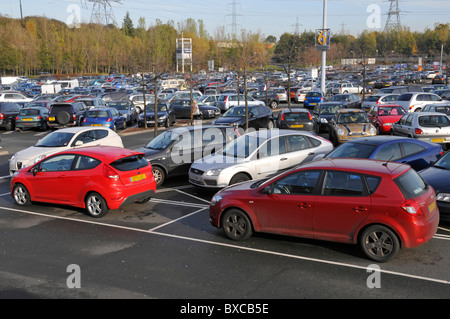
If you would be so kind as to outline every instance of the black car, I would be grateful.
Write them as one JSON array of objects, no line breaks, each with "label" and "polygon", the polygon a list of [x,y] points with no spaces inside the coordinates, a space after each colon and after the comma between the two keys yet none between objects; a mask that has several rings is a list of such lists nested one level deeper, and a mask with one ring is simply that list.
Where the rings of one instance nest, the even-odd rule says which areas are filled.
[{"label": "black car", "polygon": [[422,112],[437,112],[447,114],[445,115],[450,116],[450,103],[443,103],[439,104],[428,104],[423,107],[421,111]]},{"label": "black car", "polygon": [[220,149],[226,144],[240,136],[239,132],[234,127],[222,126],[210,126],[195,126],[181,127],[169,129],[161,133],[146,145],[136,150],[146,154],[145,157],[152,165],[153,172],[157,186],[163,184],[166,179],[171,176],[182,175],[187,175],[191,164],[196,160],[211,154]]},{"label": "black car", "polygon": [[276,122],[276,127],[282,129],[288,129],[310,131],[315,131],[315,123],[313,120],[312,116],[308,110],[304,108],[293,108],[289,109],[283,109],[278,115]]},{"label": "black car", "polygon": [[448,183],[450,176],[450,153],[447,152],[435,163],[431,166],[423,170],[419,171],[419,175],[430,185],[434,188],[436,195],[436,202],[439,209],[440,219],[445,221],[450,222],[450,184]]},{"label": "black car", "polygon": [[[158,122],[158,126],[163,126],[167,128],[172,125],[176,122],[176,118],[175,114],[172,109],[168,107],[166,103],[159,103],[157,112]],[[146,118],[147,126],[155,126],[155,104],[148,104],[146,108],[145,112],[143,112],[139,115],[138,126],[141,127],[145,127],[144,115]]]},{"label": "black car", "polygon": [[10,131],[14,129],[15,127],[15,120],[21,108],[19,104],[12,102],[0,102],[0,127],[5,128],[5,130]]},{"label": "black car", "polygon": [[72,102],[70,103],[56,103],[51,106],[48,117],[48,123],[49,127],[53,129],[67,127],[76,126],[80,126],[83,121],[85,117],[85,114],[88,108],[83,102]]},{"label": "black car", "polygon": [[[174,113],[176,118],[179,119],[179,118],[190,119],[191,117],[191,103],[190,99],[180,99],[172,102],[171,109]],[[193,115],[194,119],[203,119],[214,118],[220,115],[220,109],[214,106],[205,104],[206,103],[198,102],[197,103],[200,112]]]},{"label": "black car", "polygon": [[334,118],[337,110],[342,108],[346,108],[345,104],[340,102],[323,102],[316,105],[312,112],[313,118],[314,123],[315,121],[315,127],[316,133],[320,133],[320,132],[329,130],[329,124],[330,120]]},{"label": "black car", "polygon": [[347,93],[349,94],[339,94],[335,95],[329,99],[329,102],[339,102],[345,105],[345,107],[350,108],[361,108],[362,104],[362,99],[355,94]]},{"label": "black car", "polygon": [[138,120],[138,114],[136,109],[132,102],[129,100],[125,101],[113,101],[107,102],[107,107],[112,107],[118,110],[120,114],[122,114],[126,119],[127,125],[131,125],[137,122]]},{"label": "black car", "polygon": [[266,103],[266,105],[273,109],[277,108],[280,102],[277,93],[273,91],[254,91],[248,94],[248,95],[252,97],[253,99],[262,101]]},{"label": "black car", "polygon": [[[248,107],[248,127],[256,129],[264,128],[271,129],[274,127],[274,120],[272,115],[272,111],[268,107],[260,105],[253,105]],[[245,110],[245,106],[240,105],[238,106],[233,106],[220,117],[212,123],[215,125],[225,125],[238,127],[245,130],[246,123]]]}]

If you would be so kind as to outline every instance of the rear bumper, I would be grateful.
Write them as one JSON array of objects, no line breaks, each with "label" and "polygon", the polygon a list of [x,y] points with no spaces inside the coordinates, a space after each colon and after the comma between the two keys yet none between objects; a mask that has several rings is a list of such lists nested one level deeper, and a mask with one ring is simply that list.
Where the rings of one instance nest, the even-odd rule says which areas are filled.
[{"label": "rear bumper", "polygon": [[151,199],[155,195],[155,191],[153,190],[149,190],[144,192],[129,196],[130,197],[125,198],[123,202],[119,205],[119,209],[120,208],[126,205],[138,202],[147,201]]}]

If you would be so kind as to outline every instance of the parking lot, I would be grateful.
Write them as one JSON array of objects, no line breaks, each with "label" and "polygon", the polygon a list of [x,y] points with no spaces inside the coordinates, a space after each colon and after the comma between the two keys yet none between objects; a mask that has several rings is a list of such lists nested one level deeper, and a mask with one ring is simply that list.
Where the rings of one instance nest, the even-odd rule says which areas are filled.
[{"label": "parking lot", "polygon": [[[46,132],[28,131],[1,131],[0,135],[3,151],[0,157],[0,222],[1,244],[0,275],[1,280],[0,297],[37,298],[168,298],[195,299],[199,298],[262,299],[335,298],[450,298],[450,224],[441,222],[438,232],[431,241],[415,249],[402,250],[396,258],[384,264],[377,265],[365,258],[356,246],[282,236],[258,234],[243,242],[232,242],[223,233],[210,225],[208,207],[214,192],[198,189],[188,184],[187,177],[172,178],[159,188],[155,197],[149,203],[129,205],[120,210],[114,210],[101,219],[94,219],[86,215],[83,210],[58,205],[34,204],[24,209],[14,205],[9,189],[8,159],[14,152],[34,144]],[[125,147],[133,149],[146,144],[154,134],[150,132],[121,134]],[[71,286],[73,264],[78,267],[77,288]]]}]

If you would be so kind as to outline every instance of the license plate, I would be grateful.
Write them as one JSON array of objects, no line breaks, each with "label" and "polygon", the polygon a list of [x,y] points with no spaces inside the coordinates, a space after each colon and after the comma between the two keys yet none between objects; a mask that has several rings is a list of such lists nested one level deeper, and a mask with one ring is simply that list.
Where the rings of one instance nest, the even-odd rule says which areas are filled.
[{"label": "license plate", "polygon": [[305,126],[303,125],[291,125],[291,128],[302,128]]},{"label": "license plate", "polygon": [[432,138],[429,140],[433,143],[441,143],[445,142],[445,138]]},{"label": "license plate", "polygon": [[26,121],[31,121],[34,119],[30,118],[24,118],[21,120]]},{"label": "license plate", "polygon": [[130,177],[131,182],[134,182],[139,181],[145,179],[146,179],[146,174],[140,174],[138,175],[137,175]]},{"label": "license plate", "polygon": [[55,117],[49,117],[48,120],[51,121],[55,121]]},{"label": "license plate", "polygon": [[432,203],[428,206],[430,214],[431,213],[432,213],[436,207],[436,201],[432,201],[434,202]]},{"label": "license plate", "polygon": [[102,126],[102,124],[91,124],[91,126]]},{"label": "license plate", "polygon": [[310,105],[317,105],[317,103],[310,103]]}]

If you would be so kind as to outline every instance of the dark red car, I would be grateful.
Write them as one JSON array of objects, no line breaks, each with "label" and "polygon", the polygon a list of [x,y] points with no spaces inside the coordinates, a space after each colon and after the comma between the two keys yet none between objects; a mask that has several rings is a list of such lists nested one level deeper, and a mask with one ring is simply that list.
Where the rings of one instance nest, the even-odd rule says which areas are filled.
[{"label": "dark red car", "polygon": [[210,205],[210,220],[212,225],[223,229],[226,235],[233,240],[243,240],[251,236],[253,232],[264,232],[346,243],[359,244],[364,252],[369,258],[378,262],[384,262],[394,257],[401,248],[410,248],[424,244],[432,238],[437,230],[439,219],[435,191],[407,164],[361,159],[326,159],[308,163],[268,180],[251,181],[233,185],[218,192],[213,198]]},{"label": "dark red car", "polygon": [[11,194],[16,204],[20,206],[30,205],[33,201],[53,203],[85,208],[91,217],[101,217],[107,214],[110,209],[117,209],[124,205],[136,202],[146,202],[156,193],[156,185],[152,171],[152,167],[144,157],[144,153],[117,147],[105,146],[96,146],[73,149],[57,153],[45,158],[34,165],[20,170],[14,174],[11,183]]},{"label": "dark red car", "polygon": [[375,105],[369,110],[368,115],[370,122],[376,127],[377,131],[377,135],[384,134],[390,134],[393,123],[396,123],[406,112],[401,105],[396,105],[386,104],[384,105]]}]

